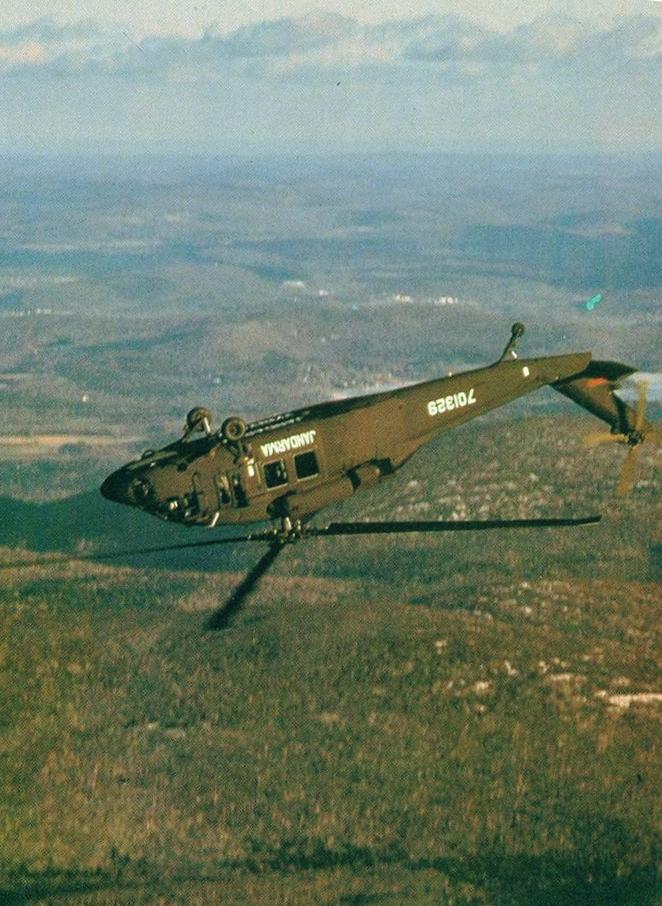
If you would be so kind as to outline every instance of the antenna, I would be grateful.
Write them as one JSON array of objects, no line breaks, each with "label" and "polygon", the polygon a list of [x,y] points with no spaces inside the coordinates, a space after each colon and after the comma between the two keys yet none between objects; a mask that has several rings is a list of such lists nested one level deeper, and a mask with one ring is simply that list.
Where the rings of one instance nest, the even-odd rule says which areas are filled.
[{"label": "antenna", "polygon": [[524,324],[520,322],[517,322],[512,325],[511,332],[511,336],[503,352],[498,361],[499,363],[504,361],[509,356],[515,360],[517,356],[515,349],[518,339],[524,334],[525,330]]}]

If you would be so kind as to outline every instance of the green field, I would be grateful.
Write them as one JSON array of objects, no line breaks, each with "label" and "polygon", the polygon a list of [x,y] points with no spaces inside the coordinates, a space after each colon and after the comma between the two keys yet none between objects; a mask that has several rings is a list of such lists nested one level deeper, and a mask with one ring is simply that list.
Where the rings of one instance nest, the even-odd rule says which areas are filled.
[{"label": "green field", "polygon": [[344,516],[428,518],[460,511],[468,518],[604,511],[602,526],[576,531],[508,532],[444,539],[319,539],[287,550],[230,630],[205,634],[203,622],[240,578],[239,572],[215,572],[208,561],[187,572],[170,566],[77,564],[0,572],[1,749],[0,903],[436,904],[652,904],[662,901],[658,877],[661,770],[660,703],[640,695],[662,692],[660,649],[660,500],[654,453],[643,451],[639,485],[630,500],[617,504],[610,499],[622,451],[611,448],[582,455],[576,438],[590,421],[545,419],[471,426],[425,452],[388,483],[343,508]]}]

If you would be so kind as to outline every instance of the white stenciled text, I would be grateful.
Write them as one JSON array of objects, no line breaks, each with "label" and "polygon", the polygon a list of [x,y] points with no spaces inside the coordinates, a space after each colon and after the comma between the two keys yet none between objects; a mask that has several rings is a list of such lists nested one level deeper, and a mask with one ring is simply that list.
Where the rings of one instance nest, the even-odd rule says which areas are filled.
[{"label": "white stenciled text", "polygon": [[281,454],[307,446],[314,444],[316,435],[316,429],[311,430],[260,445],[263,457],[267,458],[276,454]]},{"label": "white stenciled text", "polygon": [[456,393],[447,395],[438,399],[427,402],[427,411],[430,416],[434,416],[472,405],[476,403],[475,391],[473,387],[466,391],[460,391]]}]

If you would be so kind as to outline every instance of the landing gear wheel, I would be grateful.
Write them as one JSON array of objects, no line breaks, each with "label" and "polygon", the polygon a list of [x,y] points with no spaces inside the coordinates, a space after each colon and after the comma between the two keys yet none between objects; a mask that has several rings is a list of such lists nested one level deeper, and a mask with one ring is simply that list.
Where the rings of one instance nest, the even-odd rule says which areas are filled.
[{"label": "landing gear wheel", "polygon": [[245,436],[247,428],[247,424],[241,417],[235,416],[231,416],[224,421],[221,427],[221,433],[223,438],[228,441],[235,443],[239,441]]},{"label": "landing gear wheel", "polygon": [[212,416],[210,411],[207,408],[198,406],[193,408],[187,413],[186,422],[186,434],[190,434],[197,430],[204,432],[208,437],[211,433],[211,429],[210,425]]}]

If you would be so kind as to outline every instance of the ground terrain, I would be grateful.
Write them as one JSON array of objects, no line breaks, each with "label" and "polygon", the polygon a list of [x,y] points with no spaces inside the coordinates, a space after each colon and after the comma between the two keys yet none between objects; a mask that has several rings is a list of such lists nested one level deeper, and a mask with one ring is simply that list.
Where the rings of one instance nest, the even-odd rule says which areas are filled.
[{"label": "ground terrain", "polygon": [[[659,628],[661,508],[656,454],[644,454],[638,489],[625,504],[611,499],[620,450],[582,451],[577,436],[592,423],[581,417],[469,426],[423,452],[385,485],[341,508],[343,516],[475,516],[604,511],[604,523],[595,529],[503,533],[447,539],[319,539],[286,552],[234,626],[222,635],[203,632],[204,617],[227,595],[254,551],[226,564],[207,554],[191,562],[121,565],[77,564],[2,572],[3,755],[2,885],[6,901],[289,903],[427,902],[432,903],[655,903],[659,836],[660,702],[644,693],[662,693]],[[93,543],[112,542],[112,523],[97,522]],[[128,514],[136,523],[168,528],[140,514]],[[115,542],[124,542],[131,527],[121,522]]]}]

